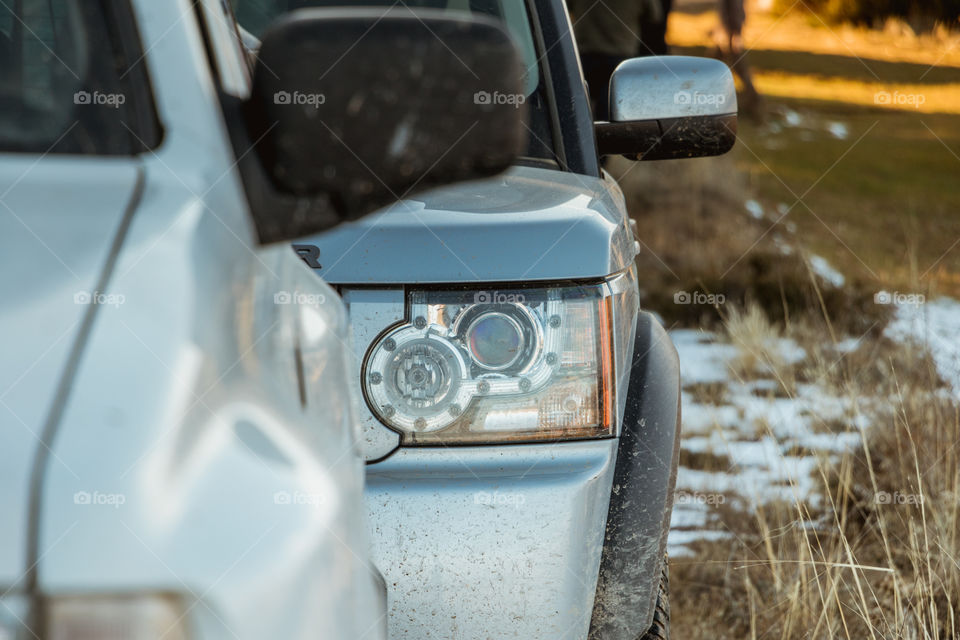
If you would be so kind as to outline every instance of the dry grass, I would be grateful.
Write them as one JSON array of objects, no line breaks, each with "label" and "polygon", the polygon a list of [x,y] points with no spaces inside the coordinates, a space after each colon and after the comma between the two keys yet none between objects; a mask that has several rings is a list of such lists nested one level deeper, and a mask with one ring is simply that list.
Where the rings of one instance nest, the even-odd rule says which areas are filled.
[{"label": "dry grass", "polygon": [[[813,638],[942,640],[960,638],[960,408],[944,391],[927,353],[880,339],[864,339],[856,351],[825,366],[833,351],[829,340],[812,341],[811,319],[801,318],[788,329],[770,322],[756,304],[744,310],[731,310],[726,317],[727,336],[744,353],[738,365],[743,370],[773,372],[784,393],[792,396],[790,366],[776,359],[776,343],[785,335],[805,344],[812,357],[795,367],[813,369],[820,383],[833,387],[834,395],[848,397],[855,408],[867,416],[872,426],[862,433],[861,448],[837,459],[821,456],[816,466],[822,500],[814,506],[804,500],[763,505],[748,513],[732,511],[725,512],[722,527],[734,535],[734,541],[703,543],[696,559],[676,559],[672,564],[674,635],[685,638]],[[685,458],[686,467],[708,470],[718,469],[715,458],[701,454]]]},{"label": "dry grass", "polygon": [[[855,424],[867,424],[858,447],[844,456],[818,457],[815,472],[820,499],[769,503],[748,512],[735,498],[716,510],[717,526],[735,538],[695,543],[696,557],[671,561],[673,637],[683,638],[960,640],[960,408],[939,378],[928,352],[883,338],[887,308],[872,303],[878,289],[955,294],[960,292],[956,239],[960,236],[960,191],[956,188],[960,70],[960,36],[944,32],[918,36],[894,21],[883,30],[827,25],[800,16],[753,13],[744,34],[759,87],[769,95],[771,111],[766,125],[742,124],[738,147],[730,157],[649,165],[611,164],[611,173],[620,176],[644,246],[639,262],[645,305],[661,313],[667,324],[721,328],[743,354],[734,362],[735,375],[772,377],[779,383],[773,397],[792,397],[799,383],[815,383],[849,402],[851,413],[814,427],[823,434],[857,431]],[[705,52],[717,19],[711,2],[684,2],[672,16],[669,38],[684,53]],[[803,251],[823,256],[846,275],[846,286],[834,289],[811,275]],[[897,109],[874,99],[878,90],[924,95],[922,109]],[[715,306],[673,304],[676,291],[724,294],[727,304]],[[774,345],[785,335],[807,351],[803,362],[786,364]],[[718,471],[726,458],[702,452],[683,456],[686,467]],[[725,390],[715,385],[688,390],[700,404],[724,404]],[[765,206],[764,217],[750,216],[743,204],[752,197]],[[833,121],[847,125],[849,136],[837,138],[827,130]],[[861,339],[851,353],[836,346],[847,336]],[[782,218],[775,214],[779,203],[795,206]],[[803,123],[790,125],[786,116],[800,114]],[[773,435],[770,425],[759,424],[760,435]]]},{"label": "dry grass", "polygon": [[[772,211],[783,202],[790,212],[770,233],[783,233],[783,227],[792,223],[810,251],[825,257],[857,285],[875,290],[882,286],[907,292],[919,280],[922,292],[931,289],[943,294],[960,296],[958,251],[960,194],[955,178],[960,162],[960,108],[960,32],[918,35],[894,20],[883,30],[825,24],[801,12],[779,15],[753,10],[749,16],[744,36],[755,80],[769,107],[765,124],[741,120],[739,142],[732,155],[742,173],[732,182]],[[704,2],[692,10],[689,1],[680,1],[671,17],[669,39],[680,54],[703,55],[713,46],[709,31],[717,25],[716,3]],[[837,125],[847,130],[837,137],[830,130]],[[749,234],[753,224],[749,224],[735,235]],[[762,246],[754,250],[765,267]],[[841,323],[845,314],[831,313]]]},{"label": "dry grass", "polygon": [[738,347],[738,356],[729,364],[736,379],[751,379],[757,375],[772,376],[786,388],[785,380],[793,378],[780,349],[781,331],[767,317],[759,305],[750,302],[744,311],[736,306],[730,307],[726,314],[725,323],[726,332],[732,343]]},{"label": "dry grass", "polygon": [[784,247],[796,245],[788,220],[778,223],[773,215],[757,220],[744,207],[752,192],[732,157],[727,157],[639,164],[613,157],[607,168],[621,184],[641,242],[639,261],[643,305],[658,310],[669,326],[677,324],[708,327],[722,324],[722,305],[696,304],[674,304],[677,292],[723,295],[725,304],[756,304],[775,322],[789,322],[791,311],[824,308],[841,323],[838,328],[858,335],[877,326],[884,310],[873,304],[874,284],[854,281],[843,290],[826,287],[818,292],[806,262],[798,252],[785,253]]}]

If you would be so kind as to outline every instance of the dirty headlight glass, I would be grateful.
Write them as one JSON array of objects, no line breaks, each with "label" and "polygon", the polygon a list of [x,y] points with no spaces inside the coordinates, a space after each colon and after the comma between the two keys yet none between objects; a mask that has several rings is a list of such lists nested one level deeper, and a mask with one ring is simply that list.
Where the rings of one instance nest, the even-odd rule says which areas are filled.
[{"label": "dirty headlight glass", "polygon": [[486,290],[463,289],[454,291],[424,290],[408,292],[406,321],[380,335],[367,353],[362,373],[364,394],[372,411],[383,423],[402,434],[406,445],[493,443],[604,437],[614,434],[616,412],[614,358],[614,312],[617,296],[624,296],[607,282],[588,286]]}]

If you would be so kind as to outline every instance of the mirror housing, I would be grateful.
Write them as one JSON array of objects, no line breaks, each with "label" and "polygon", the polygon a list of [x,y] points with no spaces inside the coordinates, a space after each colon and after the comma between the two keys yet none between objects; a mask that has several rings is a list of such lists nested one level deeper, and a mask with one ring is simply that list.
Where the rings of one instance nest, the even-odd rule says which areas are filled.
[{"label": "mirror housing", "polygon": [[438,10],[383,9],[303,9],[284,15],[265,33],[254,70],[252,95],[239,108],[243,134],[234,143],[260,243],[288,241],[358,218],[408,196],[412,191],[458,181],[488,177],[506,170],[517,158],[525,144],[522,103],[484,99],[495,94],[517,95],[523,93],[521,57],[507,31],[494,20]]},{"label": "mirror housing", "polygon": [[722,155],[734,146],[737,129],[737,100],[733,76],[725,63],[714,59],[683,56],[655,56],[627,60],[620,64],[613,73],[610,84],[610,106],[611,122],[595,123],[597,142],[600,155],[622,154],[638,160],[658,160]]}]

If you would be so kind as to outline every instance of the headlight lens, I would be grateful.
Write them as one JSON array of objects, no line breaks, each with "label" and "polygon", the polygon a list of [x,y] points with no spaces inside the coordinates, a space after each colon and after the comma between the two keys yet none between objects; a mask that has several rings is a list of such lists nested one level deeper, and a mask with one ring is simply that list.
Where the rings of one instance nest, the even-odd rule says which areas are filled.
[{"label": "headlight lens", "polygon": [[363,390],[372,411],[383,423],[401,433],[405,444],[455,444],[534,441],[548,439],[594,438],[612,435],[615,426],[614,319],[615,298],[628,294],[635,303],[633,290],[618,291],[605,282],[599,285],[535,289],[432,291],[409,292],[407,321],[386,331],[371,346],[363,367]]},{"label": "headlight lens", "polygon": [[46,600],[44,608],[46,619],[47,638],[51,640],[151,640],[162,637],[166,640],[187,640],[186,620],[183,607],[177,598],[160,595],[119,595],[115,596],[91,596],[57,597]]}]

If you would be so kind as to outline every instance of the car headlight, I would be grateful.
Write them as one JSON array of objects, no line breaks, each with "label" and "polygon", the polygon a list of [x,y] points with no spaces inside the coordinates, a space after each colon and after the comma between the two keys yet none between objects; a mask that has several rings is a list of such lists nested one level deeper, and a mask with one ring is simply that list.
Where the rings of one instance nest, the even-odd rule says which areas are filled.
[{"label": "car headlight", "polygon": [[614,434],[617,411],[617,366],[624,343],[618,324],[635,321],[636,299],[634,280],[623,276],[596,285],[490,290],[416,290],[408,292],[406,321],[387,330],[370,346],[362,371],[364,395],[373,413],[388,426],[402,434],[404,445],[492,443],[606,437]]},{"label": "car headlight", "polygon": [[45,629],[44,637],[50,640],[151,640],[162,637],[166,640],[187,640],[189,636],[186,626],[185,610],[180,600],[172,596],[160,595],[137,595],[55,597],[46,599],[43,604],[43,614]]}]

